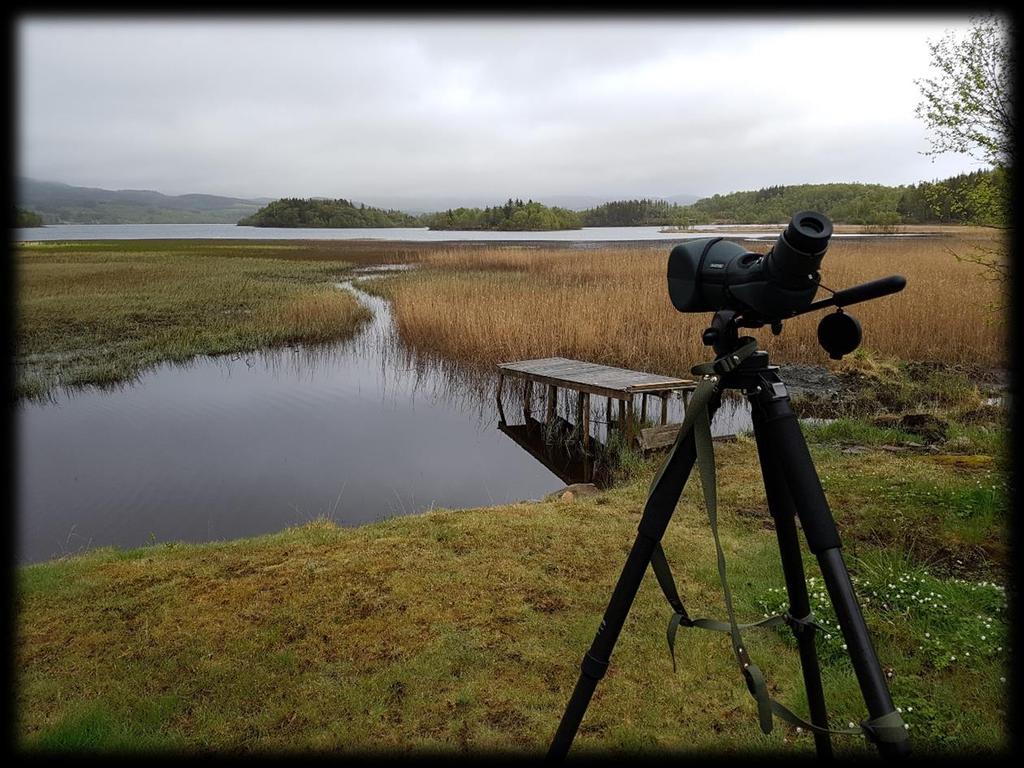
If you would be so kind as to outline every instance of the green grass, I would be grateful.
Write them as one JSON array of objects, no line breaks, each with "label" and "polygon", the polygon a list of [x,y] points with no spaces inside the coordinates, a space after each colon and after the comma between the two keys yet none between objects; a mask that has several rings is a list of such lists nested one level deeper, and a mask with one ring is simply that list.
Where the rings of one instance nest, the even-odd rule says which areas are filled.
[{"label": "green grass", "polygon": [[[648,460],[627,482],[590,499],[517,504],[485,509],[432,512],[344,530],[324,521],[259,538],[201,545],[158,544],[127,551],[108,549],[19,569],[16,646],[19,746],[29,749],[333,750],[355,752],[498,750],[539,754],[546,748],[633,538],[654,462]],[[1003,503],[961,515],[957,504],[979,502],[965,490],[992,469],[986,462],[943,464],[934,457],[873,451],[850,456],[829,445],[811,445],[844,537],[846,558],[864,596],[867,621],[918,753],[991,752],[1006,746],[1007,620],[1002,592],[986,582],[1000,581],[998,561],[929,564],[913,538],[938,527],[947,545],[965,547],[974,535],[995,553],[1002,552],[999,524],[974,533],[969,522],[979,513],[1006,516]],[[663,633],[670,612],[652,578],[646,579],[576,742],[579,751],[670,751],[811,754],[812,740],[781,724],[763,737],[724,634],[682,630],[677,642],[678,673],[673,676]],[[753,441],[743,437],[717,446],[723,540],[740,621],[752,620],[777,607],[782,580],[775,540],[761,490]],[[692,615],[723,615],[710,535],[691,482],[664,543],[684,600]],[[797,655],[786,632],[749,630],[746,638],[777,699],[806,713]],[[860,720],[865,712],[849,663],[833,638],[822,641],[823,678],[835,725]],[[908,505],[896,537],[880,538],[877,530],[892,508],[880,497],[894,478],[904,478]],[[836,747],[849,756],[871,753],[862,739],[840,739]],[[938,508],[927,494],[940,494],[951,507]],[[834,621],[819,598],[819,617]]]},{"label": "green grass", "polygon": [[129,380],[161,361],[181,362],[199,354],[222,354],[298,342],[316,343],[344,338],[371,315],[354,297],[332,285],[349,272],[350,264],[319,250],[292,243],[225,243],[194,241],[91,241],[22,243],[14,250],[17,293],[16,395],[40,398],[56,388],[87,384],[103,385]]}]

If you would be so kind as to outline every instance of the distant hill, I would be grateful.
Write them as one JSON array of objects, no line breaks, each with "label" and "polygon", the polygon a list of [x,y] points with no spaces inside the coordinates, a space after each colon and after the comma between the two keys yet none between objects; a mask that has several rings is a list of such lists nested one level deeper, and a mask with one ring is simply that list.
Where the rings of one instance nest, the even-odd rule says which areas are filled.
[{"label": "distant hill", "polygon": [[83,187],[22,177],[17,180],[17,206],[40,214],[45,223],[123,224],[164,223],[234,223],[259,209],[267,199],[246,199],[203,194],[190,194],[171,196],[150,190],[110,190],[99,188]]}]

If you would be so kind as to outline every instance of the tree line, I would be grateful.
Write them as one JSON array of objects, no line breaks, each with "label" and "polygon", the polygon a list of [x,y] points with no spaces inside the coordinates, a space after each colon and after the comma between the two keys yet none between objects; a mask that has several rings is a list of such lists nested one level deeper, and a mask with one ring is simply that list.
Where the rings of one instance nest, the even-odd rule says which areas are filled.
[{"label": "tree line", "polygon": [[43,220],[41,215],[33,211],[15,207],[15,219],[14,226],[18,228],[39,227],[43,225]]},{"label": "tree line", "polygon": [[580,229],[584,224],[582,216],[577,212],[558,207],[551,207],[529,200],[525,203],[521,200],[510,198],[504,205],[484,208],[459,208],[437,213],[424,215],[421,219],[423,224],[434,230],[535,231]]},{"label": "tree line", "polygon": [[928,224],[950,224],[1004,226],[1008,218],[1009,183],[1006,170],[998,168],[959,175],[943,180],[894,187],[875,184],[815,184],[766,187],[758,190],[716,195],[698,201],[686,207],[695,222],[711,224],[749,223],[760,224],[783,223],[798,210],[817,210],[838,223],[869,225]]},{"label": "tree line", "polygon": [[885,226],[904,224],[955,224],[1005,227],[1009,219],[1009,178],[1007,169],[997,167],[934,181],[898,186],[850,183],[775,185],[756,190],[714,195],[685,206],[661,200],[647,199],[613,201],[579,212],[511,198],[503,205],[481,208],[458,208],[416,215],[355,204],[345,199],[332,200],[287,198],[275,201],[240,221],[239,225],[270,227],[350,228],[425,227],[436,230],[542,231],[611,226],[691,226],[695,224],[778,224],[786,222],[797,210],[816,210],[838,223]]}]

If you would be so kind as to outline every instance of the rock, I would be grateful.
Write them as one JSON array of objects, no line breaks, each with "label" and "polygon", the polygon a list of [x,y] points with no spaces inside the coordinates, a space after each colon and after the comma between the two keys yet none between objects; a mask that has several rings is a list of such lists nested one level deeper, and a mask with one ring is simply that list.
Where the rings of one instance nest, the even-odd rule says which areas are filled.
[{"label": "rock", "polygon": [[929,442],[938,442],[945,439],[949,431],[949,423],[943,418],[927,413],[909,413],[904,415],[899,419],[898,428],[906,432],[912,433],[920,436]]},{"label": "rock", "polygon": [[554,492],[545,497],[544,501],[559,500],[569,502],[573,501],[577,498],[585,498],[599,495],[602,492],[592,483],[578,483],[569,485],[564,488]]}]

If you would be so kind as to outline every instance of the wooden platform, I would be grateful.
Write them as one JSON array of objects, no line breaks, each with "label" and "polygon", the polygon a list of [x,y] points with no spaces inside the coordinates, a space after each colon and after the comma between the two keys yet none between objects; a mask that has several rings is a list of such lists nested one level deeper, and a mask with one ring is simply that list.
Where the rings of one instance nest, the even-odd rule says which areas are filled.
[{"label": "wooden platform", "polygon": [[[590,395],[606,397],[606,421],[609,427],[622,430],[627,440],[632,443],[639,437],[638,428],[647,418],[648,397],[653,396],[661,399],[661,426],[667,423],[668,399],[674,392],[682,392],[684,397],[697,386],[693,379],[672,377],[559,357],[498,363],[497,403],[501,425],[506,423],[502,397],[506,377],[523,380],[522,395],[524,417],[530,418],[534,382],[547,388],[545,423],[550,423],[556,416],[558,388],[577,392],[576,409],[576,423],[581,425],[582,442],[585,451],[590,439]],[[613,420],[612,400],[618,400],[618,418]],[[640,413],[636,415],[634,399],[638,394],[641,398]]]},{"label": "wooden platform", "polygon": [[528,379],[552,385],[619,399],[623,399],[632,394],[694,389],[697,383],[690,379],[682,379],[558,357],[538,359],[498,364],[500,374]]}]

